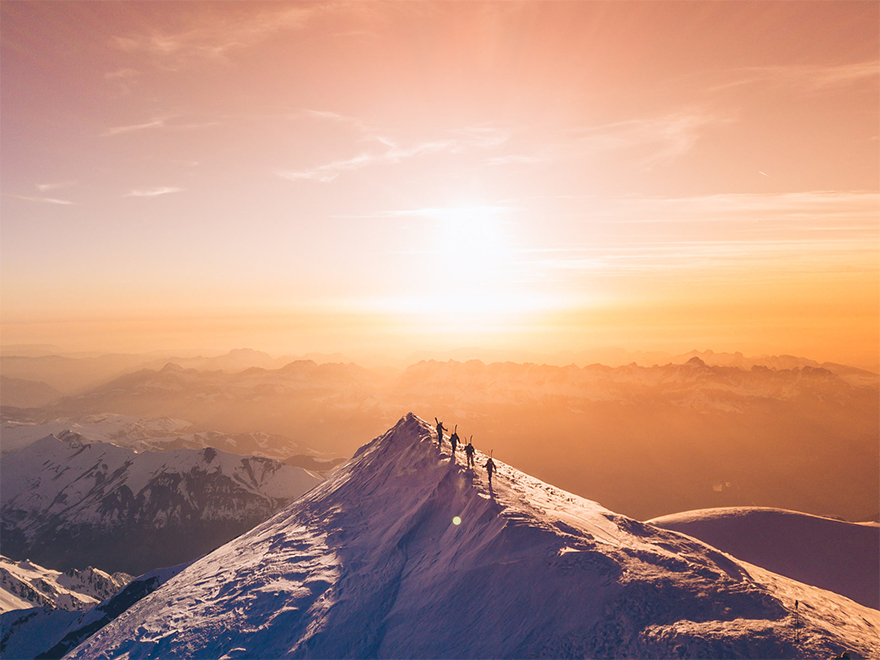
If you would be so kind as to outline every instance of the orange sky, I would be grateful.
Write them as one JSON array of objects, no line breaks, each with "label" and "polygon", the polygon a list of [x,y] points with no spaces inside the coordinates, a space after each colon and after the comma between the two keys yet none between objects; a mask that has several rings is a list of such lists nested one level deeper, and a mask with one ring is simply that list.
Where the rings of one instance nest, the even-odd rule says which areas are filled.
[{"label": "orange sky", "polygon": [[276,352],[342,351],[352,356],[477,346],[550,352],[598,347],[791,353],[878,369],[880,338],[880,5],[875,2],[616,2],[398,2],[386,3],[2,2],[0,98],[0,338],[3,344],[51,343],[70,350],[138,350],[248,346]]}]

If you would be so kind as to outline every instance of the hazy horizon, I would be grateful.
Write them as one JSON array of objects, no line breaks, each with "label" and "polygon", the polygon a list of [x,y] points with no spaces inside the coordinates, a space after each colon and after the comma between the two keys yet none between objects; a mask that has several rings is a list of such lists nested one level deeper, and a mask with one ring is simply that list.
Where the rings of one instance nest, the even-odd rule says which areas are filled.
[{"label": "hazy horizon", "polygon": [[575,350],[548,352],[468,346],[416,350],[394,354],[359,352],[349,354],[341,351],[325,352],[268,351],[248,346],[239,346],[232,348],[172,348],[143,351],[67,350],[59,346],[42,344],[0,344],[0,356],[7,358],[17,357],[26,358],[65,357],[74,359],[106,357],[117,355],[141,357],[147,360],[188,360],[203,358],[208,360],[239,354],[243,364],[251,364],[246,355],[252,353],[262,355],[276,362],[287,360],[310,360],[319,363],[350,363],[369,368],[394,368],[401,369],[425,360],[463,362],[475,360],[488,364],[502,362],[543,364],[557,366],[598,364],[614,367],[635,363],[645,367],[681,362],[683,358],[698,357],[702,359],[723,358],[722,363],[738,358],[744,361],[778,358],[821,364],[830,363],[860,369],[877,375],[879,371],[870,364],[836,363],[831,360],[820,360],[808,355],[794,355],[790,353],[765,354],[750,354],[739,351],[717,351],[709,348],[674,351],[660,349],[650,350],[632,350],[616,346],[598,346]]},{"label": "hazy horizon", "polygon": [[880,371],[880,35],[880,6],[873,2],[819,3],[510,2],[126,3],[1,2],[2,132],[0,331],[3,344],[55,344],[71,351],[139,352],[187,347],[216,351],[246,345],[272,354],[343,353],[357,360],[397,360],[416,351],[440,352],[475,346],[511,354],[575,352],[610,346],[683,354],[689,350],[796,355]]}]

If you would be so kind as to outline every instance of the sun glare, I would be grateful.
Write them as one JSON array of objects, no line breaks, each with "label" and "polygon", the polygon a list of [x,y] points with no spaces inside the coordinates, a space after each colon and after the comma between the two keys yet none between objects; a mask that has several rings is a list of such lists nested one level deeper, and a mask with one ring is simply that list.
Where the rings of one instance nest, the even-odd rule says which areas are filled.
[{"label": "sun glare", "polygon": [[442,267],[440,280],[441,288],[480,286],[500,276],[508,241],[498,209],[491,207],[461,207],[438,211],[436,215],[436,243]]}]

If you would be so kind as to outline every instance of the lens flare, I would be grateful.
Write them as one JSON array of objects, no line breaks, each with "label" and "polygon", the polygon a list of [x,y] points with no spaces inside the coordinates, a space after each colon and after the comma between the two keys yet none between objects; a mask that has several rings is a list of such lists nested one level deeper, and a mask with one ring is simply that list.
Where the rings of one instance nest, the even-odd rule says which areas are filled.
[{"label": "lens flare", "polygon": [[452,520],[453,524],[456,525],[456,526],[461,524],[461,519],[459,516],[455,516]]}]

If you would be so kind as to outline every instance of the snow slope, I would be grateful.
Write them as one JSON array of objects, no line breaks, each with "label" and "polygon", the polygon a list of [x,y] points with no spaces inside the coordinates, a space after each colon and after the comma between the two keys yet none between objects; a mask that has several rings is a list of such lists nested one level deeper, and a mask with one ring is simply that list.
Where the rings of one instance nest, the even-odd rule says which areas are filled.
[{"label": "snow slope", "polygon": [[60,658],[69,650],[117,617],[129,607],[185,568],[189,563],[156,570],[134,579],[112,597],[84,612],[61,610],[45,607],[39,607],[0,613],[0,655],[7,660],[15,658]]},{"label": "snow slope", "polygon": [[51,435],[3,458],[0,470],[3,485],[0,494],[4,554],[20,559],[26,557],[45,565],[62,569],[95,565],[105,570],[136,574],[195,558],[256,525],[322,480],[313,473],[268,458],[239,456],[211,449],[139,453],[107,443],[90,443],[70,431],[59,438]]},{"label": "snow slope", "polygon": [[132,576],[122,573],[111,575],[97,569],[89,567],[83,570],[71,569],[63,573],[55,570],[45,568],[28,561],[14,561],[0,554],[0,613],[16,609],[25,609],[37,606],[71,610],[85,610],[110,597],[131,581]]},{"label": "snow slope", "polygon": [[[464,657],[757,657],[832,656],[846,649],[855,657],[876,657],[879,652],[880,613],[833,593],[790,580],[732,558],[692,538],[629,519],[500,464],[494,490],[487,485],[482,454],[478,454],[478,470],[468,470],[436,446],[430,426],[410,413],[388,432],[361,448],[352,460],[329,479],[261,525],[202,558],[72,651],[69,658]],[[800,602],[798,631],[793,613],[795,599]]]},{"label": "snow slope", "polygon": [[787,510],[754,507],[750,508],[721,508],[692,511],[651,519],[648,523],[667,529],[686,533],[738,558],[800,581],[842,594],[868,607],[880,610],[880,527],[875,523],[856,524]]}]

